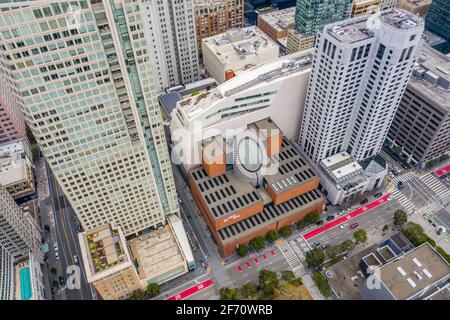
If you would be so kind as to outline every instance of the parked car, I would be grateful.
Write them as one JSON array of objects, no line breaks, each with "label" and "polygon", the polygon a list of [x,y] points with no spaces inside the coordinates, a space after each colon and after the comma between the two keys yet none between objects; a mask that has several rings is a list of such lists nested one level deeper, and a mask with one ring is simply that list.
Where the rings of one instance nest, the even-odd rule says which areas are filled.
[{"label": "parked car", "polygon": [[376,198],[383,196],[382,195],[382,193],[380,192],[378,193],[377,193],[373,196]]},{"label": "parked car", "polygon": [[58,251],[58,246],[57,242],[54,242],[54,250],[57,251]]},{"label": "parked car", "polygon": [[59,282],[61,286],[64,286],[65,284],[65,280],[64,276],[61,276],[57,279],[59,279]]},{"label": "parked car", "polygon": [[354,223],[350,225],[350,229],[354,229],[358,227],[360,225],[358,223]]},{"label": "parked car", "polygon": [[319,242],[315,242],[313,245],[313,247],[319,247],[321,244]]},{"label": "parked car", "polygon": [[78,264],[78,259],[77,255],[74,255],[73,258],[75,264]]},{"label": "parked car", "polygon": [[323,222],[325,221],[321,220],[317,222],[316,225],[320,226],[321,225],[325,223]]},{"label": "parked car", "polygon": [[334,215],[330,215],[326,217],[327,222],[328,221],[330,221],[336,218],[335,217]]},{"label": "parked car", "polygon": [[364,205],[368,203],[370,201],[367,199],[365,199],[359,203],[362,205]]},{"label": "parked car", "polygon": [[341,230],[342,229],[345,229],[348,225],[348,223],[344,223],[340,225]]}]

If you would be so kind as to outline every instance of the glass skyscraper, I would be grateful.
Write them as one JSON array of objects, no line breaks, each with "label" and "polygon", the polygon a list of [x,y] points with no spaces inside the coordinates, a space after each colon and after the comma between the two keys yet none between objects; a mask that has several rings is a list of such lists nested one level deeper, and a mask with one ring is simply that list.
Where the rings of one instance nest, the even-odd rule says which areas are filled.
[{"label": "glass skyscraper", "polygon": [[436,49],[446,54],[450,52],[450,0],[433,0],[428,12],[425,23],[425,28],[433,33],[438,35],[446,40],[446,42],[438,45]]},{"label": "glass skyscraper", "polygon": [[102,0],[52,1],[37,0],[33,1],[3,1],[0,5],[0,72],[4,74],[18,100],[24,116],[53,171],[85,229],[92,229],[109,222],[122,227],[126,236],[150,227],[156,227],[165,223],[165,215],[178,212],[175,186],[151,69],[151,58],[148,51],[141,18],[141,2],[134,0]]}]

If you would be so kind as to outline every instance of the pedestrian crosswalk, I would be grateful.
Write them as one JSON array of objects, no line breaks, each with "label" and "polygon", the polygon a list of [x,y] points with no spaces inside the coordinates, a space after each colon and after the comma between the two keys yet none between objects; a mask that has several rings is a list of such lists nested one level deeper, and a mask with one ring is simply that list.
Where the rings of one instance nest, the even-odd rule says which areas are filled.
[{"label": "pedestrian crosswalk", "polygon": [[391,194],[404,208],[407,213],[412,213],[415,207],[415,205],[404,195],[398,190],[396,189],[394,189]]},{"label": "pedestrian crosswalk", "polygon": [[288,242],[284,242],[281,244],[277,245],[286,260],[291,268],[293,272],[294,272],[300,268],[302,268],[302,264],[300,260]]},{"label": "pedestrian crosswalk", "polygon": [[420,178],[423,183],[427,185],[428,189],[429,188],[436,193],[439,197],[443,198],[449,195],[450,195],[450,190],[448,187],[432,174],[428,174]]},{"label": "pedestrian crosswalk", "polygon": [[432,215],[435,213],[440,211],[440,210],[444,209],[444,207],[438,203],[431,203],[421,208],[420,211],[421,211],[427,215]]},{"label": "pedestrian crosswalk", "polygon": [[414,174],[410,171],[402,173],[400,175],[396,176],[390,180],[394,183],[397,184],[398,181],[400,181],[404,182],[412,179],[415,178]]}]

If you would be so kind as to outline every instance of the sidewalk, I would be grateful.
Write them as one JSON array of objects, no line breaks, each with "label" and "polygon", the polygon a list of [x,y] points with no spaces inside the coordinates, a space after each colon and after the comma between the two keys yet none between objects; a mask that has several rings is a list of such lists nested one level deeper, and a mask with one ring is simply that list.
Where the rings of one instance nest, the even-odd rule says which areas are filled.
[{"label": "sidewalk", "polygon": [[427,219],[418,214],[414,214],[408,217],[409,222],[410,221],[418,224],[422,226],[424,230],[425,233],[436,242],[437,246],[439,246],[443,248],[446,252],[450,252],[450,241],[447,239],[446,234],[439,236],[436,234],[437,228],[433,227],[427,220]]},{"label": "sidewalk", "polygon": [[309,273],[307,273],[302,277],[302,281],[304,285],[308,290],[314,299],[315,300],[326,300],[320,292],[314,281]]}]

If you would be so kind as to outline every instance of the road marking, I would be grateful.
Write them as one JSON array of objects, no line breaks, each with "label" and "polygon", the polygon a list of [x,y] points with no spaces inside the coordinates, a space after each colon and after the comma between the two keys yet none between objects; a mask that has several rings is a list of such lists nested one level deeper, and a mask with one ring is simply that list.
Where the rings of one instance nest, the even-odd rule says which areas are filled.
[{"label": "road marking", "polygon": [[278,245],[278,247],[291,268],[293,272],[294,272],[302,266],[302,264],[300,260],[292,248],[289,244],[290,243],[285,242],[285,243]]},{"label": "road marking", "polygon": [[212,286],[213,285],[213,281],[212,279],[208,279],[203,282],[199,284],[189,288],[181,292],[170,297],[165,299],[166,300],[182,300],[203,290]]},{"label": "road marking", "polygon": [[442,198],[448,196],[446,195],[450,195],[450,189],[443,183],[437,178],[433,175],[429,174],[420,178],[421,181],[430,189],[440,197]]},{"label": "road marking", "polygon": [[404,195],[398,190],[396,189],[392,192],[392,196],[400,203],[407,213],[411,213],[415,209],[415,205]]}]

